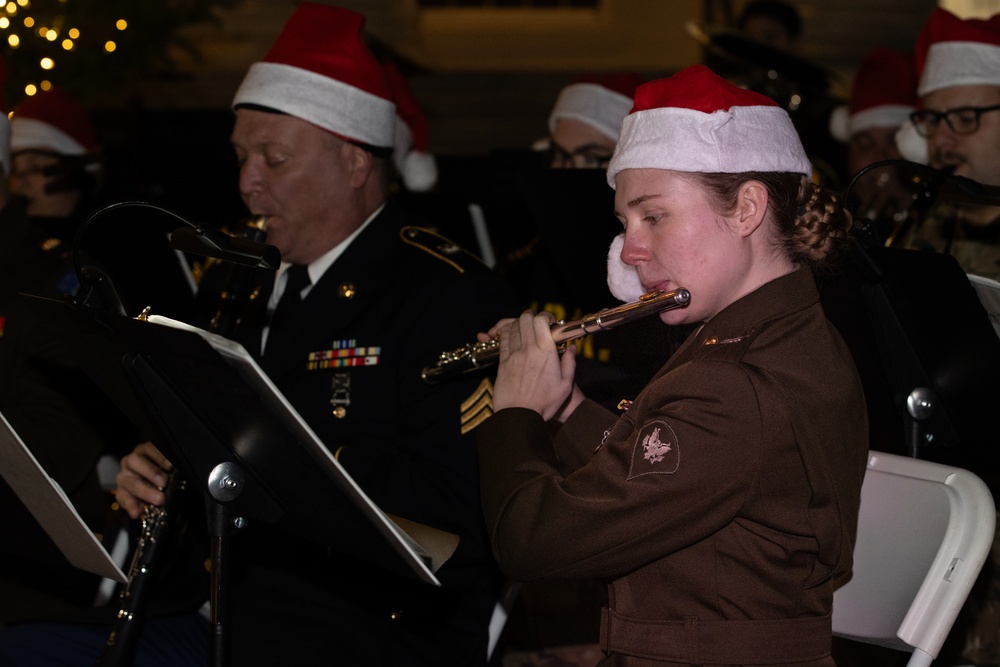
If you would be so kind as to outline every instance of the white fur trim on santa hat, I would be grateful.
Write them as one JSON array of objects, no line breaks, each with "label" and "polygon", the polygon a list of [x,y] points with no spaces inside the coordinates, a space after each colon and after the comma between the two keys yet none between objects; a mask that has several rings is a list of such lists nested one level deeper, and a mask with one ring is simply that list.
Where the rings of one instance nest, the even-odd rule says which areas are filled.
[{"label": "white fur trim on santa hat", "polygon": [[928,50],[925,67],[918,88],[918,95],[922,97],[936,90],[949,87],[971,85],[993,85],[1000,86],[1000,46],[978,42],[958,41],[933,43]]},{"label": "white fur trim on santa hat", "polygon": [[900,154],[904,159],[921,164],[929,164],[929,152],[927,139],[918,133],[915,126],[910,120],[906,120],[897,131],[895,135],[895,142]]},{"label": "white fur trim on santa hat", "polygon": [[12,153],[29,148],[50,150],[61,155],[84,155],[87,151],[85,147],[66,133],[51,124],[36,119],[23,117],[16,115],[11,119],[10,140],[10,149]]},{"label": "white fur trim on santa hat", "polygon": [[863,110],[851,115],[849,121],[849,130],[852,135],[859,132],[873,128],[888,127],[898,127],[908,120],[909,114],[915,110],[914,106],[900,105],[884,105]]},{"label": "white fur trim on santa hat", "polygon": [[395,117],[395,133],[393,151],[393,162],[398,172],[402,174],[406,157],[413,148],[413,134],[410,128],[404,120],[397,114]]},{"label": "white fur trim on santa hat", "polygon": [[645,292],[642,286],[636,267],[629,265],[622,261],[621,254],[624,243],[624,233],[620,233],[615,237],[610,246],[608,256],[608,285],[612,295],[621,301],[627,303],[638,300]]},{"label": "white fur trim on santa hat", "polygon": [[594,128],[612,140],[617,140],[623,118],[629,113],[633,102],[631,98],[594,83],[578,83],[567,86],[560,92],[548,122],[550,133],[554,132],[557,120],[565,118],[578,120]]},{"label": "white fur trim on santa hat", "polygon": [[811,177],[812,167],[790,118],[784,110],[776,106],[734,106],[729,109],[707,113],[691,109],[675,107],[662,107],[631,113],[623,121],[620,139],[607,171],[607,181],[614,189],[616,173],[633,168],[648,168],[707,173],[781,172],[798,173]]},{"label": "white fur trim on santa hat", "polygon": [[233,106],[244,104],[260,105],[292,115],[343,137],[378,147],[393,147],[395,128],[395,105],[390,101],[334,79],[295,66],[268,62],[257,62],[251,66],[233,100]]}]

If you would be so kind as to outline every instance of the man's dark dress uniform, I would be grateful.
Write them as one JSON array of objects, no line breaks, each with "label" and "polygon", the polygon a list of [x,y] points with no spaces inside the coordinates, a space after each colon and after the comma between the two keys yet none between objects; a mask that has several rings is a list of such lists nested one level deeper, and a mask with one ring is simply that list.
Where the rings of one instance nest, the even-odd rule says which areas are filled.
[{"label": "man's dark dress uniform", "polygon": [[[461,536],[457,551],[438,573],[441,589],[370,566],[324,545],[257,524],[233,537],[232,624],[233,654],[237,664],[273,664],[300,656],[329,656],[344,665],[473,664],[486,661],[487,624],[501,583],[491,557],[479,507],[477,459],[471,430],[490,413],[490,384],[482,374],[431,385],[421,380],[421,370],[435,362],[439,353],[474,341],[475,334],[515,311],[503,281],[473,256],[443,238],[419,228],[406,226],[401,213],[389,202],[312,287],[288,326],[297,333],[277,351],[265,351],[260,362],[263,369],[369,497],[385,512]],[[235,337],[259,357],[261,321],[249,315]],[[268,285],[257,303],[266,304]]]}]

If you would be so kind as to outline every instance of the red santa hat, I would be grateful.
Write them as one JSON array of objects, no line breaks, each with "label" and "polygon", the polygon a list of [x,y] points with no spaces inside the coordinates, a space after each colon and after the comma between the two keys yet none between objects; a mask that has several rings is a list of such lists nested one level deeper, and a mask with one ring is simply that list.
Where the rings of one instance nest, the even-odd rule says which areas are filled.
[{"label": "red santa hat", "polygon": [[632,105],[634,92],[641,80],[637,74],[629,72],[618,72],[603,75],[583,76],[561,90],[548,119],[548,125],[550,133],[554,132],[557,121],[565,118],[577,120],[594,128],[606,136],[617,141],[619,134],[622,120],[629,112]]},{"label": "red santa hat", "polygon": [[841,141],[848,141],[852,135],[873,128],[899,128],[896,134],[896,144],[904,158],[921,163],[927,163],[926,140],[918,135],[908,117],[918,106],[916,64],[913,54],[881,47],[872,50],[856,69],[849,106],[838,107],[830,116],[830,133]]},{"label": "red santa hat", "polygon": [[233,100],[233,108],[245,105],[266,107],[297,117],[351,141],[387,148],[394,145],[395,110],[382,68],[363,41],[364,16],[346,9],[309,2],[301,2],[262,61],[252,64]]},{"label": "red santa hat", "polygon": [[386,78],[396,110],[395,121],[395,141],[393,153],[393,160],[405,187],[410,191],[421,192],[429,190],[436,184],[438,175],[437,166],[434,156],[427,152],[428,142],[428,127],[422,110],[406,79],[394,64],[388,62],[384,67]]},{"label": "red santa hat", "polygon": [[915,52],[919,81],[918,94],[922,97],[932,92],[946,87],[970,85],[1000,85],[1000,13],[988,19],[961,19],[942,8],[935,8],[917,38]]},{"label": "red santa hat", "polygon": [[693,65],[670,77],[640,85],[636,90],[634,106],[623,122],[618,143],[607,172],[607,181],[614,188],[617,172],[631,168],[650,168],[703,173],[782,172],[812,175],[812,167],[789,116],[777,103],[762,94],[738,88],[702,65]]},{"label": "red santa hat", "polygon": [[[670,77],[641,85],[636,89],[634,106],[623,122],[619,140],[607,172],[608,183],[614,188],[617,172],[633,168],[646,168],[706,173],[783,172],[812,176],[812,167],[789,116],[775,101],[761,94],[734,86],[702,65],[693,65]],[[623,301],[635,301],[643,292],[636,269],[622,262],[620,255],[624,239],[621,235],[612,243],[608,260],[608,281],[612,294]]]},{"label": "red santa hat", "polygon": [[48,150],[62,155],[77,156],[96,151],[98,147],[95,130],[83,105],[77,100],[60,89],[54,87],[26,98],[14,108],[11,117],[10,149],[12,153],[28,149]]},{"label": "red santa hat", "polygon": [[869,129],[879,127],[898,127],[906,121],[917,105],[915,60],[913,54],[880,47],[872,50],[860,64],[855,74],[849,106],[848,136]]}]

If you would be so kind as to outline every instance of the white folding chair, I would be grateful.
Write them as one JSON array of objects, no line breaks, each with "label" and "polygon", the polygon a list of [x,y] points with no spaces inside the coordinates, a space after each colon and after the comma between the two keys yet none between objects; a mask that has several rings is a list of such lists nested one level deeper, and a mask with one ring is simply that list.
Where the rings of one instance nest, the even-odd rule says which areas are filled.
[{"label": "white folding chair", "polygon": [[863,485],[852,579],[834,592],[833,611],[833,632],[838,636],[912,653],[907,667],[924,667],[931,664],[937,656],[990,551],[997,519],[993,498],[981,479],[967,470],[891,454],[871,452]]}]

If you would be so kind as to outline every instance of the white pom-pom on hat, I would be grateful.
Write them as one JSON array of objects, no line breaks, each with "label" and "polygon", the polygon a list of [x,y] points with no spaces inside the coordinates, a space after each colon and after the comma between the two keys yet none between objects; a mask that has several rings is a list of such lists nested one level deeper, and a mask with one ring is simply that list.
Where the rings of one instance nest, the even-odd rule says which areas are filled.
[{"label": "white pom-pom on hat", "polygon": [[423,192],[432,189],[437,182],[438,174],[436,160],[433,155],[415,150],[408,153],[405,157],[400,171],[405,187],[409,190],[415,192]]},{"label": "white pom-pom on hat", "polygon": [[626,303],[638,300],[645,292],[642,287],[637,268],[627,264],[620,258],[624,243],[624,232],[614,238],[610,246],[608,256],[608,286],[613,296]]},{"label": "white pom-pom on hat", "polygon": [[393,161],[405,188],[412,192],[424,192],[432,189],[437,184],[438,172],[436,159],[427,151],[429,134],[426,119],[414,93],[403,75],[393,63],[383,65],[387,82],[396,108],[396,134],[393,152]]},{"label": "white pom-pom on hat", "polygon": [[919,134],[911,121],[907,120],[900,127],[895,134],[894,139],[900,154],[904,159],[921,164],[929,164],[929,152],[927,139]]}]

